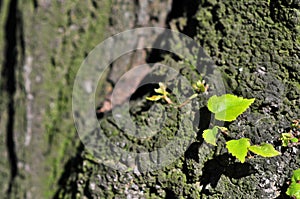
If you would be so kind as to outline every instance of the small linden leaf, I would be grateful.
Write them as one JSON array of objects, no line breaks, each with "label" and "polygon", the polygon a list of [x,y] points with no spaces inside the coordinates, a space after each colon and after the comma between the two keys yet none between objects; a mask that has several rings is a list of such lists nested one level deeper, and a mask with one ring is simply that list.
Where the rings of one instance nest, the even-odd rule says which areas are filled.
[{"label": "small linden leaf", "polygon": [[282,146],[286,147],[287,145],[288,147],[289,141],[289,140],[293,141],[291,140],[292,138],[292,134],[290,133],[283,133],[282,132],[280,140],[281,138],[282,141]]},{"label": "small linden leaf", "polygon": [[163,90],[165,91],[166,89],[166,85],[164,83],[160,82],[159,83],[159,87]]},{"label": "small linden leaf", "polygon": [[208,85],[205,85],[205,81],[204,80],[200,81],[202,80],[198,80],[195,84],[192,85],[195,90],[201,93],[203,93],[207,91],[208,87]]},{"label": "small linden leaf", "polygon": [[213,129],[208,129],[204,130],[202,137],[204,138],[205,142],[206,142],[215,146],[217,145],[216,142],[216,138],[218,131],[218,127],[214,126],[216,127],[213,127]]},{"label": "small linden leaf", "polygon": [[292,180],[291,181],[296,183],[296,182],[300,181],[300,169],[298,169],[294,171],[293,172]]},{"label": "small linden leaf", "polygon": [[249,147],[249,150],[254,153],[263,157],[273,157],[281,154],[280,152],[276,151],[272,145],[270,144],[266,144],[267,143],[263,144],[259,145],[261,146],[257,145],[254,145]]},{"label": "small linden leaf", "polygon": [[297,143],[299,141],[298,138],[292,138],[291,141],[293,143]]},{"label": "small linden leaf", "polygon": [[217,126],[222,132],[225,132],[229,130],[225,127],[221,127]]},{"label": "small linden leaf", "polygon": [[205,87],[204,82],[199,80],[200,81],[197,81],[196,85],[199,91],[201,92],[205,92]]},{"label": "small linden leaf", "polygon": [[247,138],[242,138],[238,140],[231,140],[227,142],[226,143],[226,147],[230,153],[243,163],[245,162],[245,158],[247,154],[248,150],[248,148],[250,145],[249,139]]},{"label": "small linden leaf", "polygon": [[289,139],[293,137],[291,133],[282,133],[281,135],[282,139]]},{"label": "small linden leaf", "polygon": [[156,89],[154,89],[155,92],[159,94],[164,94],[166,92],[160,88]]},{"label": "small linden leaf", "polygon": [[196,82],[196,85],[199,89],[202,85],[203,87],[203,81],[199,80]]},{"label": "small linden leaf", "polygon": [[295,197],[296,199],[300,199],[300,184],[298,183],[292,183],[287,190],[286,193],[288,195],[291,197]]},{"label": "small linden leaf", "polygon": [[218,126],[218,127],[222,133],[228,136],[229,136],[229,133],[227,128],[226,127],[222,127]]},{"label": "small linden leaf", "polygon": [[163,96],[159,95],[153,95],[155,96],[147,97],[145,98],[148,100],[153,101],[157,101],[163,98]]},{"label": "small linden leaf", "polygon": [[160,94],[161,94],[165,96],[169,94],[166,90],[167,89],[165,85],[161,82],[159,82],[159,88],[153,90],[157,93]]},{"label": "small linden leaf", "polygon": [[289,143],[289,140],[288,139],[284,139],[283,141],[282,139],[282,145],[283,147],[287,147]]},{"label": "small linden leaf", "polygon": [[208,108],[211,112],[215,114],[215,118],[218,120],[225,121],[232,121],[234,120],[248,108],[253,103],[255,99],[244,99],[244,98],[229,94],[224,94],[226,95],[219,96],[213,95],[208,101]]},{"label": "small linden leaf", "polygon": [[159,83],[160,88],[165,88],[165,87],[164,83],[160,82]]}]

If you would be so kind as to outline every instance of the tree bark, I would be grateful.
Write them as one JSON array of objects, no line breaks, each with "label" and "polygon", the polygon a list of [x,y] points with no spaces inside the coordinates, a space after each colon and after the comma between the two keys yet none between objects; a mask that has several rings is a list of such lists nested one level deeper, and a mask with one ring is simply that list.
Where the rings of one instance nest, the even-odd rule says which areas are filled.
[{"label": "tree bark", "polygon": [[[298,146],[286,147],[281,146],[280,133],[289,132],[291,123],[300,116],[300,3],[296,0],[231,1],[207,0],[168,1],[152,0],[109,0],[59,1],[37,0],[28,1],[12,0],[0,0],[0,7],[0,48],[3,55],[0,59],[1,66],[0,93],[0,195],[6,198],[287,198],[285,193],[292,171],[300,167],[299,150]],[[106,38],[122,31],[145,26],[165,27],[181,32],[193,38],[204,50],[215,64],[204,67],[199,59],[201,48],[190,54],[197,61],[195,66],[171,54],[145,50],[134,52],[117,60],[111,65],[104,78],[100,80],[96,100],[99,104],[98,111],[104,134],[116,142],[134,151],[151,151],[169,144],[178,130],[182,119],[184,132],[194,135],[190,146],[176,161],[156,171],[141,172],[144,165],[142,159],[132,160],[126,156],[120,162],[133,170],[124,173],[108,167],[98,162],[82,144],[74,126],[72,112],[72,91],[76,73],[84,59],[92,49]],[[160,102],[156,102],[156,112],[149,113],[150,107],[145,97],[153,94],[153,85],[136,91],[131,97],[131,113],[138,126],[145,125],[143,118],[149,118],[148,123],[154,123],[161,118],[160,113],[166,111],[165,122],[159,133],[148,140],[140,140],[126,135],[118,126],[111,113],[111,106],[103,108],[120,77],[134,66],[159,62],[174,68],[192,84],[202,76],[210,85],[207,95],[196,98],[198,105],[191,111],[200,115],[200,122],[195,125],[193,119],[184,117],[180,111]],[[230,137],[237,139],[244,137],[250,138],[251,144],[259,144],[265,142],[272,144],[282,154],[273,158],[261,158],[255,155],[242,164],[227,152],[225,144],[228,138],[220,136],[216,148],[206,144],[202,138],[203,129],[208,128],[212,118],[206,107],[206,100],[214,92],[215,81],[219,81],[226,86],[224,92],[247,98],[255,98],[255,102],[248,111],[233,122],[223,124],[229,129]],[[212,68],[221,74],[221,78],[216,80],[214,75],[209,73]],[[164,70],[157,70],[155,74],[159,77],[163,76]],[[128,97],[128,93],[124,93],[121,103]]]}]

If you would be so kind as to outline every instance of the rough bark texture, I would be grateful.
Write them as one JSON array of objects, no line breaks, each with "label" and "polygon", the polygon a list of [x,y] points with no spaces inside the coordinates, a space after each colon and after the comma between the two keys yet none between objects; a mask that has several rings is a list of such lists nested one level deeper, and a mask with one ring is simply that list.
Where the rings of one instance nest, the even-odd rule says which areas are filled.
[{"label": "rough bark texture", "polygon": [[[1,67],[0,136],[0,195],[7,198],[259,198],[288,198],[285,194],[292,171],[300,166],[299,147],[282,147],[279,140],[280,134],[289,130],[292,120],[300,118],[300,0],[265,0],[261,1],[229,0],[148,1],[116,0],[53,1],[41,0],[26,1],[10,0],[0,0],[1,15],[0,48],[4,56],[0,58]],[[205,109],[206,95],[198,98],[199,103],[193,111],[204,115],[195,127],[191,118],[184,122],[184,132],[193,132],[193,142],[185,153],[170,165],[160,170],[148,172],[142,174],[135,170],[123,173],[100,164],[82,146],[74,129],[71,111],[71,97],[73,82],[78,68],[86,55],[100,42],[106,37],[124,30],[142,26],[165,26],[181,31],[194,38],[214,61],[223,78],[226,88],[226,92],[249,98],[256,98],[255,102],[247,112],[232,123],[225,123],[234,138],[248,137],[254,145],[264,142],[270,143],[283,154],[273,158],[262,158],[255,156],[242,164],[235,160],[225,149],[226,138],[220,137],[217,147],[212,147],[203,142],[201,134],[203,129],[208,127],[210,116]],[[178,130],[178,122],[184,118],[178,110],[159,103],[157,107],[157,115],[148,115],[149,103],[144,98],[152,93],[150,89],[142,92],[136,92],[131,101],[131,111],[133,119],[141,126],[146,122],[142,118],[148,118],[154,123],[162,110],[168,114],[161,132],[150,140],[142,141],[125,135],[118,127],[110,114],[101,115],[100,119],[104,134],[111,137],[116,142],[126,144],[128,150],[147,151],[167,144]],[[145,60],[145,52],[137,52],[114,63],[107,73],[107,81],[101,79],[98,97],[99,104],[109,94],[118,78],[135,64],[158,61],[175,68],[191,82],[201,78],[194,67],[168,55],[159,57],[154,51]],[[128,157],[121,161],[132,168],[143,166],[141,160],[133,161]],[[157,77],[162,75],[163,71],[157,71]]]},{"label": "rough bark texture", "polygon": [[[269,1],[198,1],[199,9],[193,14],[189,8],[190,2],[181,2],[174,1],[173,14],[178,18],[177,28],[179,29],[182,20],[181,16],[187,16],[186,25],[182,31],[195,38],[212,58],[222,73],[226,85],[227,93],[232,93],[249,98],[256,98],[255,103],[249,112],[234,122],[226,124],[233,138],[248,137],[254,145],[266,142],[273,144],[283,155],[269,159],[256,156],[248,160],[243,164],[239,163],[227,153],[224,145],[226,140],[221,138],[217,148],[208,147],[201,139],[201,131],[198,132],[198,137],[182,157],[178,157],[177,161],[161,170],[146,173],[141,175],[137,172],[123,174],[104,166],[95,164],[89,158],[88,153],[84,152],[80,155],[82,161],[65,181],[66,185],[70,189],[63,189],[60,193],[65,196],[77,187],[82,187],[83,192],[77,193],[78,197],[84,196],[94,198],[121,198],[125,197],[130,198],[284,198],[288,179],[292,170],[299,167],[299,151],[297,147],[283,148],[279,140],[280,133],[288,131],[291,121],[299,116],[299,2]],[[102,120],[104,131],[110,136],[109,132],[117,132],[118,141],[128,145],[127,138],[117,129],[112,117],[108,116]],[[157,138],[153,138],[152,142],[162,147],[165,142],[159,143],[163,138],[168,141],[173,132],[177,130],[175,124],[171,124],[166,121],[169,126],[164,127]],[[188,76],[190,80],[195,80],[189,75],[196,72],[187,66],[183,66],[179,71]],[[132,148],[137,144],[137,140],[130,140]],[[155,147],[144,143],[143,147]],[[139,100],[145,107],[145,100]],[[171,62],[164,62],[171,66]],[[136,107],[133,105],[133,114]],[[136,161],[137,165],[143,162]]]},{"label": "rough bark texture", "polygon": [[0,40],[2,56],[1,57],[1,113],[0,117],[1,129],[1,170],[1,197],[20,198],[52,198],[57,188],[57,182],[63,171],[63,166],[75,150],[79,142],[73,125],[71,111],[71,97],[73,80],[78,68],[86,55],[93,48],[95,43],[101,42],[105,36],[105,29],[111,8],[110,1],[33,1],[3,0],[1,4],[1,36]]}]

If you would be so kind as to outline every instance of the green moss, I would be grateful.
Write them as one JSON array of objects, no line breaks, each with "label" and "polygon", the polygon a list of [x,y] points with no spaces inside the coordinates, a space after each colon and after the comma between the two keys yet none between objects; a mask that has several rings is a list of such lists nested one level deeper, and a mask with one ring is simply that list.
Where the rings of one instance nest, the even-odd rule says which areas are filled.
[{"label": "green moss", "polygon": [[[105,38],[105,32],[112,1],[108,0],[97,3],[100,9],[93,7],[92,2],[87,3],[79,1],[67,2],[63,4],[57,1],[51,2],[51,7],[46,7],[47,11],[43,12],[44,8],[40,7],[36,10],[32,10],[32,4],[23,2],[22,7],[27,9],[31,13],[26,13],[27,18],[24,21],[26,28],[25,37],[29,38],[27,46],[28,50],[27,54],[36,58],[37,64],[42,64],[42,68],[34,66],[39,69],[32,71],[31,77],[43,76],[42,83],[37,85],[33,85],[32,91],[36,90],[45,92],[41,97],[36,99],[35,103],[42,109],[46,108],[41,124],[45,129],[43,140],[39,144],[39,150],[43,151],[46,159],[39,166],[47,169],[44,174],[34,181],[43,182],[39,184],[40,189],[38,193],[43,193],[41,197],[46,198],[52,198],[58,187],[57,183],[64,170],[64,166],[69,157],[75,153],[79,140],[74,127],[71,109],[73,84],[77,71],[88,52],[92,50],[95,46]],[[39,20],[35,22],[30,20],[31,18]],[[28,27],[34,27],[31,31]],[[88,25],[85,21],[89,21]],[[38,31],[34,28],[38,27]]]},{"label": "green moss", "polygon": [[[294,82],[299,82],[299,70],[295,67],[299,61],[297,54],[299,46],[298,33],[294,31],[298,24],[288,16],[279,20],[277,14],[293,8],[280,2],[278,6],[275,1],[232,1],[208,0],[201,1],[201,5],[195,17],[198,21],[197,33],[195,38],[212,58],[221,71],[225,81],[227,92],[248,98],[256,97],[251,113],[228,125],[234,137],[250,137],[252,142],[276,142],[279,130],[300,113],[295,100],[299,98],[299,85]],[[147,124],[144,118],[148,118],[155,124],[154,118],[159,117],[159,110],[165,110],[168,116],[158,135],[142,140],[126,134],[116,126],[112,116],[105,117],[101,122],[103,133],[115,142],[124,143],[124,149],[130,151],[149,151],[156,147],[163,146],[171,140],[179,129],[178,121],[182,119],[184,125],[182,131],[195,134],[194,142],[184,154],[178,157],[175,162],[159,170],[143,173],[133,172],[123,173],[98,164],[85,152],[80,156],[86,160],[82,164],[78,163],[76,172],[67,181],[68,186],[78,182],[82,182],[78,188],[78,197],[84,197],[88,193],[93,197],[105,198],[122,197],[129,194],[148,198],[164,198],[168,197],[185,198],[242,198],[246,196],[250,198],[262,197],[267,198],[274,198],[278,196],[277,192],[283,184],[282,179],[287,177],[288,171],[299,164],[299,160],[294,161],[298,154],[283,156],[268,160],[260,159],[256,157],[248,160],[243,166],[235,161],[225,150],[225,138],[220,138],[220,145],[216,148],[209,147],[196,138],[197,127],[193,126],[188,118],[183,118],[179,112],[163,103],[159,104],[156,113],[150,117],[148,112],[140,110],[149,108],[150,104],[144,98],[133,102],[130,111],[133,116],[133,120],[140,126]],[[165,63],[179,71],[192,83],[202,78],[196,70],[196,67],[186,60],[176,62],[169,56],[165,56]],[[205,103],[205,99],[201,98],[194,111],[198,111]],[[72,193],[62,190],[63,198],[71,198]],[[185,89],[175,87],[171,94],[177,94]],[[160,76],[163,71],[157,71],[156,75]],[[144,165],[136,160],[140,167]],[[277,166],[279,162],[285,167]],[[291,90],[296,87],[295,92]]]}]

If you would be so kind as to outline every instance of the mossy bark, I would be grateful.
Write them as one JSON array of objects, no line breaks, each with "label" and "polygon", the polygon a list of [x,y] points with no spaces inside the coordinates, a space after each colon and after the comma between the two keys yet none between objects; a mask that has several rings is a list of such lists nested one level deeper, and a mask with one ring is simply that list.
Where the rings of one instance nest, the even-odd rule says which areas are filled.
[{"label": "mossy bark", "polygon": [[[206,145],[201,138],[201,131],[197,132],[198,136],[183,156],[178,157],[176,162],[158,171],[154,171],[141,174],[137,172],[120,173],[102,165],[95,164],[86,151],[78,156],[81,160],[69,177],[64,180],[64,185],[70,188],[60,190],[60,196],[65,197],[72,195],[72,187],[80,188],[77,194],[79,198],[83,196],[94,198],[121,198],[125,197],[130,198],[284,198],[288,179],[293,169],[300,168],[298,147],[284,148],[279,141],[280,133],[288,131],[292,120],[297,119],[300,113],[299,104],[299,60],[299,49],[300,45],[299,36],[299,10],[300,6],[298,1],[228,1],[208,0],[206,1],[197,1],[198,10],[192,14],[189,8],[189,2],[174,1],[173,4],[182,7],[173,7],[172,15],[175,20],[169,21],[172,28],[177,28],[187,34],[194,37],[214,61],[222,75],[226,88],[226,92],[249,98],[256,98],[255,102],[249,111],[234,122],[225,124],[228,128],[233,138],[248,137],[254,145],[266,142],[273,144],[277,150],[281,151],[282,155],[272,158],[262,158],[255,156],[242,164],[229,155],[225,147],[225,139],[221,137],[216,148]],[[110,115],[102,119],[103,123],[109,122],[103,128],[108,132],[118,132]],[[197,76],[196,72],[186,65],[179,69],[193,81],[193,74]],[[162,131],[162,135],[166,140],[176,128],[169,132],[167,127]],[[186,26],[180,26],[183,20]],[[164,62],[171,66],[171,62]],[[154,139],[155,144],[160,141]],[[125,142],[126,138],[120,138]],[[77,182],[82,182],[79,186]]]},{"label": "mossy bark", "polygon": [[[205,108],[206,96],[198,98],[199,102],[192,111],[199,111],[203,116],[198,126],[188,119],[184,122],[184,129],[194,134],[193,142],[185,153],[174,162],[160,170],[141,173],[137,170],[122,173],[98,163],[80,143],[75,131],[71,115],[71,96],[73,81],[79,66],[87,53],[107,36],[129,28],[146,25],[141,23],[142,19],[135,18],[138,12],[143,14],[136,1],[61,1],[50,1],[38,0],[30,1],[2,0],[1,5],[0,24],[4,31],[0,32],[1,51],[5,52],[5,56],[0,58],[2,64],[0,116],[0,155],[1,195],[13,198],[189,198],[286,198],[285,192],[292,170],[300,167],[299,151],[298,147],[282,147],[279,139],[280,133],[288,131],[292,120],[299,119],[300,111],[300,64],[300,4],[298,0],[229,1],[211,0],[173,0],[172,7],[166,21],[169,27],[183,32],[192,37],[201,45],[214,62],[226,86],[226,93],[231,93],[248,98],[256,98],[255,102],[247,112],[232,123],[225,123],[233,138],[248,137],[254,145],[264,142],[270,143],[283,154],[273,158],[261,158],[257,156],[248,159],[242,164],[235,160],[227,151],[225,147],[226,138],[220,137],[216,148],[203,143],[201,136],[203,128],[207,127],[211,117]],[[178,129],[178,122],[182,119],[177,109],[168,108],[167,119],[161,133],[148,142],[142,142],[127,136],[118,128],[110,114],[105,115],[101,120],[103,133],[120,143],[125,142],[129,150],[147,151],[164,145],[170,141]],[[193,83],[200,75],[194,67],[167,56],[159,59],[154,52],[148,60],[159,60],[179,71]],[[141,95],[132,100],[131,111],[136,122],[141,125],[149,115],[145,110],[149,103]],[[159,6],[167,6],[171,4],[153,0],[154,4],[146,4],[153,13],[150,24],[163,26],[160,17],[166,17]],[[106,84],[100,92],[101,100],[112,85]],[[129,158],[121,161],[125,164],[132,164]],[[167,104],[159,104],[158,109],[164,109]],[[152,120],[159,116],[150,115]],[[108,19],[111,11],[115,13]],[[123,16],[122,21],[116,16]],[[107,28],[108,21],[112,25]],[[11,55],[13,62],[9,61]]]},{"label": "mossy bark", "polygon": [[73,82],[76,72],[87,53],[93,48],[95,43],[101,42],[106,35],[105,28],[107,24],[111,6],[110,1],[51,1],[35,0],[31,1],[3,0],[1,4],[1,15],[0,48],[4,56],[1,56],[1,102],[0,106],[1,140],[1,181],[1,198],[52,198],[58,187],[57,183],[63,172],[63,166],[71,155],[75,153],[79,141],[72,121],[71,108],[71,97]]}]

